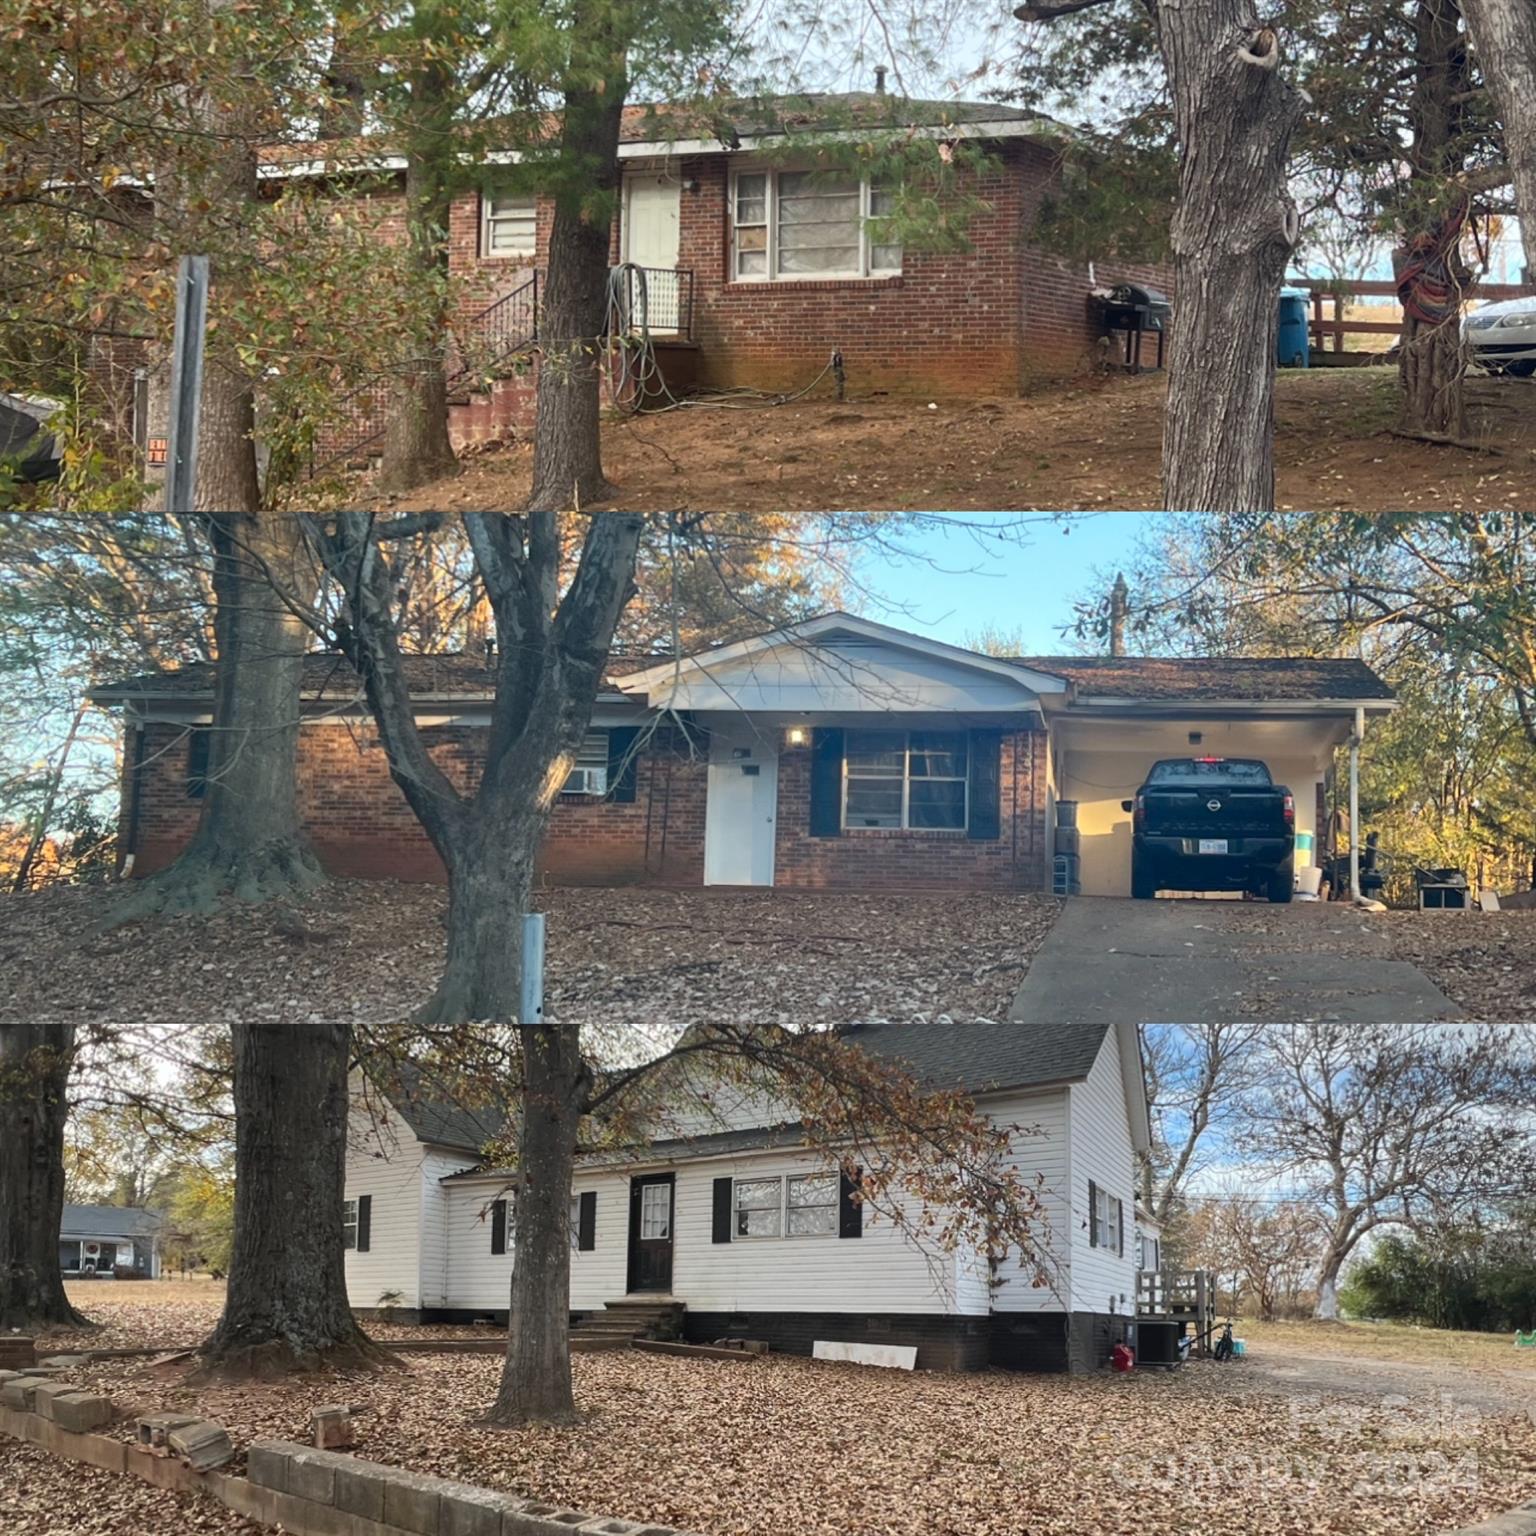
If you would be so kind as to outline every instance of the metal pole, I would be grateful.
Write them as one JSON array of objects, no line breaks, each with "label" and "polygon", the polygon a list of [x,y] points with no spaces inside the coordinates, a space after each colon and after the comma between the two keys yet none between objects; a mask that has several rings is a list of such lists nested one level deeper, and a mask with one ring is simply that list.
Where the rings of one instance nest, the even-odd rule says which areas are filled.
[{"label": "metal pole", "polygon": [[1356,707],[1355,724],[1350,739],[1350,881],[1352,899],[1357,902],[1363,899],[1360,884],[1359,787],[1359,755],[1365,729],[1364,708]]},{"label": "metal pole", "polygon": [[545,915],[541,913],[525,914],[523,922],[521,988],[519,1024],[539,1024],[543,1022],[544,998],[545,933]]},{"label": "metal pole", "polygon": [[206,256],[183,256],[178,271],[171,379],[171,409],[167,450],[165,511],[175,513],[194,511],[201,388],[203,376],[210,259]]}]

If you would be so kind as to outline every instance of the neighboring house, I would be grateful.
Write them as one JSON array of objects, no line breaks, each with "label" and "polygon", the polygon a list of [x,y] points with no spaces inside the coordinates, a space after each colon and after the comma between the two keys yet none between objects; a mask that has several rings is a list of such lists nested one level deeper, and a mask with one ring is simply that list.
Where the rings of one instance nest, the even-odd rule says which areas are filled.
[{"label": "neighboring house", "polygon": [[[684,659],[614,658],[603,683],[577,764],[554,810],[540,868],[546,883],[1049,891],[1058,848],[1074,859],[1083,894],[1128,895],[1132,818],[1121,808],[1156,758],[1197,754],[1262,758],[1294,794],[1298,832],[1325,828],[1324,784],[1339,744],[1394,707],[1391,690],[1359,660],[1060,657],[994,658],[846,614],[834,614]],[[356,675],[340,657],[315,654],[307,658],[298,759],[299,793],[307,830],[328,870],[350,876],[441,880],[442,866],[391,777]],[[93,698],[126,714],[120,850],[138,875],[164,867],[192,836],[205,783],[214,692],[212,668],[196,666],[96,689]],[[421,656],[406,661],[419,721],[436,758],[460,785],[472,784],[481,767],[494,679],[482,656]]]},{"label": "neighboring house", "polygon": [[[758,99],[722,104],[707,121],[662,104],[626,108],[621,131],[622,188],[612,232],[610,261],[644,270],[645,318],[663,374],[680,394],[696,384],[790,392],[809,386],[839,353],[851,390],[1012,396],[1034,380],[1080,372],[1098,359],[1099,313],[1093,292],[1124,281],[1168,291],[1168,267],[1061,258],[1043,247],[1037,225],[1045,201],[1068,195],[1063,162],[1072,130],[1038,115],[994,103],[903,99],[877,91]],[[503,376],[515,410],[527,408],[532,392],[511,373],[536,361],[538,310],[553,215],[551,199],[518,191],[515,151],[486,150],[479,184],[454,198],[449,223],[450,274],[459,281],[458,333],[465,350]],[[984,164],[958,176],[966,249],[906,250],[882,219],[893,211],[892,187],[866,174],[835,171],[815,142],[818,135],[877,145],[882,135],[979,148]],[[390,240],[403,228],[405,161],[381,139],[285,146],[261,170],[267,188],[301,183],[367,205]],[[641,277],[629,271],[622,285],[617,331],[639,330]],[[456,437],[473,438],[493,419],[456,412]]]},{"label": "neighboring house", "polygon": [[160,1244],[163,1225],[161,1214],[144,1208],[65,1204],[62,1215],[59,1250],[61,1270],[68,1276],[112,1276],[118,1271],[129,1271],[136,1277],[155,1279],[160,1277]]},{"label": "neighboring house", "polygon": [[[1095,1024],[1029,1025],[978,1020],[964,1024],[865,1024],[845,1036],[882,1059],[904,1063],[925,1083],[966,1089],[994,1122],[1013,1128],[1011,1160],[1028,1182],[1038,1178],[1045,1216],[1040,1239],[1047,1283],[1039,1286],[1013,1253],[991,1266],[972,1248],[950,1253],[919,1245],[882,1212],[849,1199],[849,1182],[805,1146],[798,1127],[746,1095],[680,1094],[657,1139],[631,1154],[610,1153],[583,1158],[573,1185],[571,1310],[583,1316],[625,1299],[664,1297],[683,1304],[683,1335],[698,1342],[731,1335],[765,1339],[776,1349],[809,1354],[816,1339],[915,1346],[920,1367],[1086,1369],[1101,1363],[1135,1318],[1134,1161],[1148,1146],[1148,1118],[1136,1029]],[[504,1173],[481,1165],[478,1135],[495,1117],[473,1116],[396,1092],[387,1099],[355,1077],[346,1191],[349,1220],[348,1284],[353,1306],[371,1311],[386,1297],[423,1321],[506,1317],[515,1238]]]}]

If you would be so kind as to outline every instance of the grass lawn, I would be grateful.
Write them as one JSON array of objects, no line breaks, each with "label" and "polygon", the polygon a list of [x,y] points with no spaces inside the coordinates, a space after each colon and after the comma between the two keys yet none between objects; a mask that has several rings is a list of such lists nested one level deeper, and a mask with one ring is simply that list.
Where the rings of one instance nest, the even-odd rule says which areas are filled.
[{"label": "grass lawn", "polygon": [[[340,1398],[373,1406],[359,1421],[361,1455],[611,1515],[663,1522],[707,1536],[963,1536],[1123,1532],[1143,1536],[1298,1536],[1323,1531],[1405,1536],[1450,1530],[1536,1496],[1536,1382],[1507,1340],[1360,1325],[1242,1324],[1251,1357],[1224,1367],[1198,1361],[1179,1371],[1078,1377],[890,1372],[779,1356],[737,1365],[621,1352],[572,1360],[583,1421],[571,1429],[494,1432],[475,1425],[494,1392],[501,1363],[494,1357],[408,1356],[405,1373],[283,1386],[193,1390],[139,1362],[97,1362],[80,1372],[128,1408],[195,1407],[226,1424],[239,1445],[264,1434],[304,1439],[310,1408]],[[219,1287],[201,1282],[79,1288],[116,1339],[198,1332],[217,1309]],[[1307,1356],[1313,1368],[1293,1380],[1285,1372]]]}]

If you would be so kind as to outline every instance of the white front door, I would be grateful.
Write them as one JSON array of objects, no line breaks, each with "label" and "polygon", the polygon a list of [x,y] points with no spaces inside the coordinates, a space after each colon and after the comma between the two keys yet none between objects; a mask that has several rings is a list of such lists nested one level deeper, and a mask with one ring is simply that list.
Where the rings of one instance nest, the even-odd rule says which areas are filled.
[{"label": "white front door", "polygon": [[[679,329],[681,279],[676,274],[680,249],[680,185],[676,178],[657,170],[630,173],[625,179],[625,203],[623,223],[623,259],[645,269],[646,320],[650,331],[674,332]],[[635,277],[629,299],[633,324],[639,325],[640,294],[633,289],[639,277]]]},{"label": "white front door", "polygon": [[740,727],[715,732],[711,736],[707,786],[704,881],[706,885],[772,886],[774,876],[774,843],[776,818],[778,750],[775,738]]}]

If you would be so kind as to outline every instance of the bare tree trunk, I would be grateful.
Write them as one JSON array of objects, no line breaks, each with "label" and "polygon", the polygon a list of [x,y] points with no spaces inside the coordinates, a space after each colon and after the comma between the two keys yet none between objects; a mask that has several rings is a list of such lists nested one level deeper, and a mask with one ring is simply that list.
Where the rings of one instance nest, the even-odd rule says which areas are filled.
[{"label": "bare tree trunk", "polygon": [[74,1050],[75,1026],[65,1023],[0,1024],[0,1329],[27,1329],[50,1324],[77,1325],[83,1321],[67,1300],[59,1264],[59,1243],[65,1187],[63,1160],[67,1081]]},{"label": "bare tree trunk", "polygon": [[1460,172],[1467,77],[1465,48],[1457,0],[1421,0],[1415,15],[1415,78],[1412,111],[1414,138],[1407,154],[1412,171],[1407,209],[1407,237],[1392,257],[1404,316],[1399,358],[1401,430],[1417,434],[1458,439],[1467,435],[1463,383],[1466,367],[1460,325],[1464,305],[1477,283],[1460,250],[1471,200],[1455,179]]},{"label": "bare tree trunk", "polygon": [[1157,11],[1161,47],[1173,94],[1180,156],[1179,200],[1172,227],[1176,310],[1171,341],[1163,447],[1164,504],[1170,509],[1208,511],[1269,510],[1274,506],[1274,372],[1279,289],[1298,230],[1286,178],[1290,139],[1301,112],[1301,94],[1279,74],[1279,39],[1273,31],[1261,28],[1251,0],[1159,0]]},{"label": "bare tree trunk", "polygon": [[413,357],[405,361],[394,382],[383,444],[380,485],[389,490],[408,490],[452,472],[457,462],[449,439],[446,370],[448,335],[448,231],[452,197],[449,150],[452,79],[444,66],[429,62],[412,74],[411,123],[417,139],[407,154],[405,189],[408,247],[419,288],[420,324],[414,328]]},{"label": "bare tree trunk", "polygon": [[350,1028],[347,1024],[240,1024],[233,1025],[236,1150],[233,1258],[224,1311],[217,1328],[203,1346],[203,1374],[210,1378],[274,1377],[298,1371],[375,1366],[393,1359],[367,1339],[353,1317],[346,1292],[342,1215],[345,1170]]},{"label": "bare tree trunk", "polygon": [[296,778],[301,681],[307,630],[284,596],[307,600],[314,580],[298,520],[275,512],[258,516],[214,517],[207,521],[214,548],[218,677],[207,781],[198,828],[191,843],[170,868],[153,877],[111,915],[116,924],[160,910],[210,911],[228,896],[253,902],[299,893],[323,883],[324,877],[300,823]]},{"label": "bare tree trunk", "polygon": [[1337,1289],[1339,1277],[1343,1262],[1343,1255],[1331,1249],[1324,1261],[1319,1273],[1317,1298],[1313,1315],[1320,1320],[1337,1320],[1339,1313]]},{"label": "bare tree trunk", "polygon": [[1461,9],[1502,128],[1506,157],[1512,171],[1527,271],[1536,277],[1536,9],[1526,0],[1462,0]]},{"label": "bare tree trunk", "polygon": [[514,1217],[515,1236],[507,1355],[490,1422],[503,1425],[570,1421],[576,1414],[569,1364],[570,1200],[579,1129],[591,1079],[580,1050],[578,1024],[575,1020],[523,1031],[524,1093]]},{"label": "bare tree trunk", "polygon": [[497,626],[498,676],[484,774],[471,799],[448,780],[421,741],[403,668],[395,619],[396,581],[374,522],[358,512],[310,522],[329,569],[346,595],[349,621],[342,640],[362,677],[394,778],[447,866],[450,887],[449,954],[440,988],[418,1016],[421,1022],[507,1021],[518,1024],[524,1076],[508,1353],[491,1423],[568,1420],[574,1412],[569,1359],[569,1197],[578,1133],[591,1082],[580,1051],[577,1021],[542,1023],[521,1019],[521,927],[536,857],[550,813],[586,728],[615,628],[630,595],[643,521],[635,516],[608,512],[591,518],[574,577],[561,587],[561,521],[551,512],[513,518],[487,513],[463,514],[463,523]]},{"label": "bare tree trunk", "polygon": [[616,48],[605,92],[583,84],[565,89],[561,152],[566,181],[557,191],[549,248],[549,267],[539,321],[540,356],[537,386],[533,482],[528,504],[532,509],[559,510],[590,505],[613,494],[602,470],[599,426],[601,361],[606,314],[611,215],[619,179],[618,148],[621,115],[628,88],[622,51]]}]

